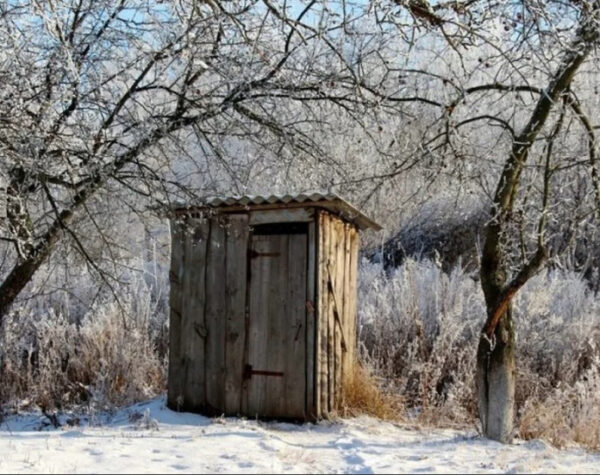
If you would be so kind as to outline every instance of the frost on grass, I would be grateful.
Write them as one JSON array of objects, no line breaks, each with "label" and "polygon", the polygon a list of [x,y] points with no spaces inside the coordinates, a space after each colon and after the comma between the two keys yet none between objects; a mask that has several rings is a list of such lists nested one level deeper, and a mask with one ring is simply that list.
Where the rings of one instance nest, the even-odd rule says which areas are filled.
[{"label": "frost on grass", "polygon": [[[445,273],[432,261],[407,259],[402,266],[386,272],[382,265],[362,261],[359,289],[359,335],[362,355],[381,377],[389,390],[401,393],[408,406],[425,422],[436,424],[474,423],[476,414],[475,386],[473,381],[478,333],[484,321],[485,309],[483,298],[476,275],[464,272],[458,265],[451,273]],[[584,280],[576,273],[555,270],[545,272],[532,279],[517,297],[515,303],[517,342],[517,417],[519,421],[519,435],[526,438],[543,437],[560,446],[572,440],[596,448],[600,447],[600,349],[597,344],[600,336],[600,305]]]},{"label": "frost on grass", "polygon": [[167,334],[165,306],[156,304],[151,288],[141,279],[134,279],[119,289],[119,300],[91,304],[82,315],[59,313],[50,304],[45,312],[37,308],[25,307],[6,317],[0,336],[0,399],[9,410],[36,406],[49,411],[83,405],[92,410],[105,409],[149,398],[164,390],[165,385],[167,354],[166,340]]},{"label": "frost on grass", "polygon": [[[400,267],[386,271],[381,264],[362,260],[359,278],[359,337],[360,353],[371,379],[375,379],[384,392],[354,394],[353,403],[363,411],[390,419],[416,416],[419,423],[443,426],[471,426],[477,422],[473,372],[477,339],[485,313],[483,297],[475,274],[456,266],[447,274],[435,261],[406,259]],[[118,289],[120,306],[109,298],[90,304],[82,314],[73,309],[66,313],[53,304],[22,306],[17,317],[5,319],[0,348],[0,395],[6,412],[38,407],[50,413],[82,405],[92,412],[147,399],[165,390],[167,350],[166,282],[150,285],[143,279],[131,278]],[[542,437],[559,446],[575,441],[597,449],[600,445],[600,349],[597,344],[600,334],[600,305],[579,274],[556,270],[542,273],[528,283],[515,300],[518,352],[517,416],[518,435],[524,438]],[[359,413],[356,407],[344,412],[353,415]]]}]

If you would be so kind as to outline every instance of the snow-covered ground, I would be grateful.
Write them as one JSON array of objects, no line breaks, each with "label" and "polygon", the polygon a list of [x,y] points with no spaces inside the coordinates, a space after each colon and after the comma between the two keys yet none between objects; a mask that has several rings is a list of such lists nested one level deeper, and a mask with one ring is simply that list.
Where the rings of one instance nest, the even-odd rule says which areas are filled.
[{"label": "snow-covered ground", "polygon": [[482,439],[475,434],[449,430],[416,430],[364,417],[333,423],[297,425],[285,423],[268,423],[239,419],[209,419],[198,415],[174,412],[166,409],[163,397],[122,410],[113,415],[75,421],[72,416],[63,416],[61,429],[44,428],[47,418],[33,414],[8,417],[0,427],[0,473],[31,472],[57,473],[112,472],[142,472],[165,473],[190,472],[354,472],[358,473],[413,472],[596,472],[600,469],[600,456],[580,449],[557,450],[540,441],[521,442],[507,446]]}]

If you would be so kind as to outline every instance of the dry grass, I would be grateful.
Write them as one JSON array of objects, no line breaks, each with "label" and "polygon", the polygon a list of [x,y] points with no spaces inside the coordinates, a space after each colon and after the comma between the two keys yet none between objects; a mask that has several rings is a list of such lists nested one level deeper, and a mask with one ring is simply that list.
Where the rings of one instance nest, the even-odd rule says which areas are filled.
[{"label": "dry grass", "polygon": [[543,439],[557,447],[564,447],[571,438],[571,429],[562,411],[556,409],[548,406],[547,404],[535,403],[528,406],[520,419],[518,428],[520,437],[527,440],[534,439]]},{"label": "dry grass", "polygon": [[355,417],[361,415],[368,415],[384,420],[402,421],[405,409],[402,398],[385,391],[368,369],[359,364],[355,364],[353,372],[347,376],[344,383],[343,397],[339,404],[338,413],[343,417]]},{"label": "dry grass", "polygon": [[600,450],[600,398],[599,394],[578,394],[577,388],[569,388],[562,391],[556,391],[548,397],[546,401],[533,403],[526,406],[519,420],[519,436],[524,439],[543,439],[558,447],[565,447],[574,442],[589,449]]},{"label": "dry grass", "polygon": [[163,391],[165,387],[166,357],[157,352],[157,335],[149,327],[147,321],[126,321],[116,305],[106,305],[89,315],[79,324],[71,323],[65,318],[51,312],[42,319],[37,320],[26,315],[18,319],[12,315],[6,318],[4,331],[0,336],[0,402],[15,405],[35,405],[48,410],[84,404],[102,408],[124,405],[151,397]]},{"label": "dry grass", "polygon": [[595,409],[588,419],[582,420],[576,425],[573,431],[573,439],[576,443],[594,450],[600,451],[600,407],[596,407]]},{"label": "dry grass", "polygon": [[[462,427],[476,423],[477,408],[474,373],[476,347],[485,307],[478,282],[459,268],[447,275],[432,262],[406,260],[404,265],[389,274],[379,265],[362,263],[359,293],[359,357],[363,363],[345,382],[345,396],[337,408],[340,417],[368,415],[382,419],[425,426]],[[88,404],[98,407],[120,405],[150,397],[165,390],[167,341],[166,304],[159,306],[149,287],[128,284],[120,289],[121,301],[127,311],[125,315],[109,300],[83,312],[69,312],[73,319],[48,310],[45,304],[4,319],[0,340],[0,402],[8,409],[26,402],[48,408]],[[577,274],[552,272],[538,276],[516,297],[517,359],[516,428],[523,439],[542,438],[557,446],[577,443],[592,449],[600,449],[600,302]],[[159,295],[166,295],[166,285]]]},{"label": "dry grass", "polygon": [[[360,357],[369,364],[375,375],[397,388],[413,421],[419,425],[443,427],[459,427],[477,423],[477,403],[474,374],[477,340],[486,310],[479,283],[469,273],[458,267],[448,274],[431,262],[406,259],[403,266],[388,272],[381,265],[363,262],[359,282]],[[537,275],[517,296],[514,302],[517,343],[516,426],[519,436],[524,439],[543,438],[557,447],[575,443],[595,450],[600,446],[600,300],[579,275],[571,272],[554,270]]]}]

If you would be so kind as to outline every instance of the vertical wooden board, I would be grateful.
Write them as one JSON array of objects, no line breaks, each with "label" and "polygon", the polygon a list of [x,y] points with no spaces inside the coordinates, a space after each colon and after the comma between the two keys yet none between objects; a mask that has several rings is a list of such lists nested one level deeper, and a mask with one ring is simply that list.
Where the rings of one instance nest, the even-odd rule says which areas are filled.
[{"label": "vertical wooden board", "polygon": [[262,341],[257,343],[266,347],[266,354],[259,367],[254,369],[283,373],[283,376],[267,376],[257,375],[252,378],[262,379],[265,393],[264,407],[261,415],[268,417],[280,417],[285,414],[285,379],[289,376],[285,371],[286,353],[290,350],[285,346],[288,342],[286,336],[289,331],[288,322],[290,315],[290,306],[288,291],[288,250],[289,236],[284,234],[266,236],[268,240],[267,253],[272,253],[273,256],[259,257],[270,263],[270,275],[272,279],[268,284],[269,290],[262,316],[268,318],[267,332],[262,337]]},{"label": "vertical wooden board", "polygon": [[285,276],[287,290],[286,295],[286,311],[283,317],[285,324],[283,346],[285,384],[283,401],[285,406],[284,412],[287,418],[306,419],[306,331],[307,309],[306,305],[307,295],[307,234],[290,234],[288,238],[287,253],[287,276]]},{"label": "vertical wooden board", "polygon": [[249,230],[248,225],[248,215],[230,215],[229,220],[229,226],[226,231],[226,303],[225,316],[226,320],[225,379],[225,414],[230,415],[237,415],[242,411],[241,404],[244,361],[245,324],[246,308],[247,254]]},{"label": "vertical wooden board", "polygon": [[306,390],[306,404],[307,416],[311,421],[318,417],[318,413],[315,403],[315,384],[318,380],[316,377],[315,365],[316,349],[316,320],[315,322],[317,304],[315,300],[315,280],[317,276],[316,267],[317,242],[315,221],[308,225],[307,248],[307,266],[306,285],[307,289],[306,302]]},{"label": "vertical wooden board", "polygon": [[[251,336],[250,328],[251,298],[253,290],[252,281],[252,261],[250,257],[250,253],[253,245],[253,236],[251,225],[248,230],[245,271],[246,277],[245,311],[244,322],[243,360],[244,370],[249,361],[249,347]],[[241,415],[250,415],[248,403],[249,401],[249,380],[246,376],[244,371],[242,378],[241,389]]]},{"label": "vertical wooden board", "polygon": [[358,257],[360,244],[358,231],[353,225],[350,231],[350,257],[348,277],[349,283],[349,290],[347,294],[347,317],[349,321],[349,351],[348,358],[351,364],[355,364],[357,356],[356,354],[357,344],[357,288],[358,266]]},{"label": "vertical wooden board", "polygon": [[350,267],[351,259],[351,233],[353,228],[353,224],[345,223],[344,228],[345,239],[344,256],[343,291],[344,299],[342,317],[342,321],[344,329],[344,337],[346,344],[346,350],[343,354],[342,369],[342,383],[347,377],[351,375],[353,363],[352,359],[355,343],[352,339],[352,328],[353,322],[350,313],[350,279],[351,271]]},{"label": "vertical wooden board", "polygon": [[183,276],[184,271],[185,223],[174,219],[170,221],[171,241],[171,258],[169,278],[170,282],[170,307],[169,330],[169,356],[168,379],[168,404],[170,408],[178,410],[183,398],[183,372],[181,344],[182,334],[181,330],[182,318]]},{"label": "vertical wooden board", "polygon": [[[269,319],[264,305],[269,302],[271,278],[271,264],[268,258],[252,258],[249,263],[250,271],[250,287],[248,295],[248,351],[247,363],[255,369],[264,369],[268,361],[268,350],[266,338],[269,326]],[[252,377],[244,382],[246,414],[251,417],[264,415],[265,407],[266,381],[264,377]],[[259,235],[252,235],[251,249],[252,253],[261,253],[272,252],[269,246],[269,236]]]},{"label": "vertical wooden board", "polygon": [[205,323],[206,329],[205,361],[206,393],[206,413],[218,415],[225,412],[225,397],[224,393],[225,379],[225,349],[226,319],[225,315],[226,305],[226,227],[227,223],[224,217],[214,217],[212,221],[207,253],[206,298]]},{"label": "vertical wooden board", "polygon": [[323,243],[322,220],[322,212],[315,212],[315,241],[316,245],[315,266],[315,320],[314,367],[315,378],[314,376],[314,396],[315,418],[319,420],[322,416],[321,395],[322,346],[322,301],[322,273],[323,267],[322,263]]},{"label": "vertical wooden board", "polygon": [[[335,378],[336,374],[335,361],[335,333],[336,327],[334,315],[335,302],[332,293],[328,291],[327,313],[328,323],[328,337],[327,341],[328,349],[328,367],[327,371],[328,377],[328,411],[332,413],[335,409],[335,400],[336,396],[335,389]],[[337,249],[339,238],[336,231],[336,223],[337,218],[330,216],[328,229],[329,235],[329,251],[327,274],[328,286],[334,284],[335,267],[336,263]]]},{"label": "vertical wooden board", "polygon": [[253,371],[246,383],[247,416],[280,417],[304,419],[306,415],[306,308],[307,237],[306,233],[259,234],[256,230],[252,240],[250,266],[248,363]]},{"label": "vertical wooden board", "polygon": [[207,247],[208,240],[211,233],[211,221],[206,219],[197,219],[189,222],[185,238],[185,256],[186,262],[183,283],[182,330],[182,349],[184,378],[183,397],[183,405],[184,409],[203,410],[205,402],[205,366],[204,355],[206,331],[204,318],[206,301]]},{"label": "vertical wooden board", "polygon": [[327,268],[329,256],[330,224],[329,215],[323,211],[319,211],[319,273],[320,275],[319,290],[318,324],[319,328],[318,365],[319,385],[319,410],[318,415],[321,417],[329,415],[328,403],[329,399],[328,372],[328,317],[329,313],[328,306],[328,273]]},{"label": "vertical wooden board", "polygon": [[332,267],[333,290],[335,294],[333,300],[335,309],[334,318],[334,349],[335,379],[334,383],[336,400],[334,402],[336,407],[342,396],[342,365],[344,346],[345,346],[343,318],[344,302],[344,287],[343,283],[344,279],[345,247],[345,223],[338,218],[334,219],[334,231],[336,236],[335,259],[335,263]]}]

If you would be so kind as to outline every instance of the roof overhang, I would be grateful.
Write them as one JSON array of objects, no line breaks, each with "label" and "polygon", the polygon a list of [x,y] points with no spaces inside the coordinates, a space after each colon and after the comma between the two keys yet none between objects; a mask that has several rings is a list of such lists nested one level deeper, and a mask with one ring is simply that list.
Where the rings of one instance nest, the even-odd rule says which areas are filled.
[{"label": "roof overhang", "polygon": [[309,207],[325,209],[347,221],[352,223],[362,230],[368,229],[381,230],[382,228],[379,224],[372,220],[347,201],[335,194],[327,193],[307,193],[309,194],[285,195],[270,195],[266,196],[258,195],[233,196],[224,198],[214,197],[188,204],[178,203],[173,206],[175,214],[183,214],[195,211],[205,211],[210,210],[220,212],[227,212],[295,208],[304,208]]}]

